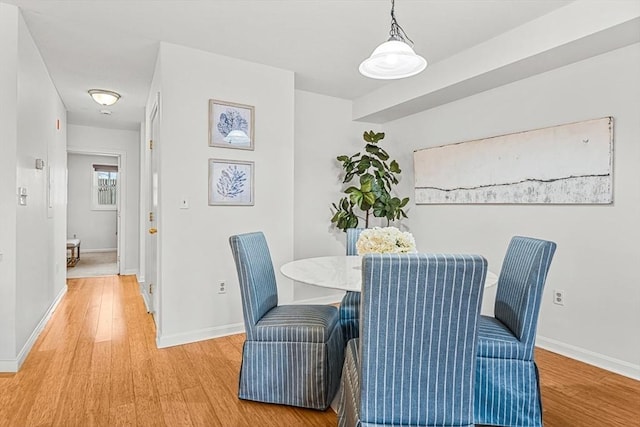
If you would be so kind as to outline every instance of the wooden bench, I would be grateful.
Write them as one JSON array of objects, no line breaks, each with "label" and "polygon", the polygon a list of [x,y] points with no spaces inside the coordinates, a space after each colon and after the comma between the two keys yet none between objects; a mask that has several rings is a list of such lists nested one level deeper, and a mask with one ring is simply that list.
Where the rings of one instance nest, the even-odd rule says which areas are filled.
[{"label": "wooden bench", "polygon": [[67,267],[74,267],[80,259],[80,251],[81,239],[67,239],[67,245],[66,247],[69,252],[70,250],[70,256],[67,257]]}]

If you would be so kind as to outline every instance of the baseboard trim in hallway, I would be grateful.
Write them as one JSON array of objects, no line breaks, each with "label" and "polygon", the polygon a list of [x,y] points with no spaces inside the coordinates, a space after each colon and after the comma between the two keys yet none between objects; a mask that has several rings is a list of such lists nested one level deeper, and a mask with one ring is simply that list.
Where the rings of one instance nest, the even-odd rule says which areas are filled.
[{"label": "baseboard trim in hallway", "polygon": [[0,372],[7,372],[9,373],[18,372],[23,364],[36,341],[67,291],[67,286],[65,285],[60,291],[44,315],[19,353],[17,358],[13,360],[0,360]]}]

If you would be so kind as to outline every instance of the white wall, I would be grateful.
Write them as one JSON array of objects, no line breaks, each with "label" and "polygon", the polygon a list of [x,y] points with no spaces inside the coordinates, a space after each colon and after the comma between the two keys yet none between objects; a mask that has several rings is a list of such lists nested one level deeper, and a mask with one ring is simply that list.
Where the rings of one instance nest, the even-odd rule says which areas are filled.
[{"label": "white wall", "polygon": [[16,243],[16,207],[17,201],[16,190],[17,112],[18,25],[19,12],[16,7],[0,3],[0,65],[0,124],[0,254],[0,332],[0,371],[6,370],[1,361],[11,364],[16,355],[15,342]]},{"label": "white wall", "polygon": [[125,251],[123,258],[121,249],[121,262],[124,262],[124,274],[137,274],[139,266],[139,225],[140,175],[139,146],[140,140],[138,131],[110,129],[76,125],[69,125],[68,136],[68,149],[70,153],[83,152],[88,152],[96,154],[119,154],[124,162],[124,166],[120,172],[120,180],[121,197],[127,201],[121,226],[123,230]]},{"label": "white wall", "polygon": [[[161,42],[159,59],[161,82],[153,86],[161,89],[161,126],[158,147],[160,188],[158,222],[158,241],[160,248],[160,325],[158,343],[162,346],[202,339],[242,329],[242,311],[236,271],[228,241],[229,235],[260,230],[266,235],[279,281],[280,302],[290,302],[293,297],[292,284],[279,275],[279,266],[293,258],[293,196],[294,76],[291,72]],[[255,151],[208,147],[208,100],[212,98],[255,106]],[[216,158],[255,161],[255,206],[208,206],[208,158]],[[217,282],[225,279],[228,289],[226,294],[217,294]],[[190,209],[179,209],[182,197],[188,200]]]},{"label": "white wall", "polygon": [[109,156],[98,156],[69,153],[67,163],[68,176],[67,217],[67,238],[79,238],[81,242],[81,251],[94,250],[115,249],[117,245],[117,215],[116,210],[92,210],[93,170],[93,164],[108,165],[117,165],[117,157]]},{"label": "white wall", "polygon": [[[330,209],[332,203],[337,203],[343,195],[342,168],[336,157],[343,154],[352,155],[364,148],[363,132],[378,128],[381,126],[351,121],[352,101],[296,90],[295,96],[294,199],[294,259],[318,256],[345,254],[345,233],[335,228],[330,221],[332,214]],[[320,298],[333,302],[339,302],[344,293],[296,283],[294,291],[295,300],[299,301]],[[381,142],[386,149],[390,145],[386,139]]]},{"label": "white wall", "polygon": [[[0,74],[2,148],[0,196],[2,203],[0,210],[2,233],[0,244],[3,259],[0,263],[1,322],[0,337],[0,371],[15,371],[21,365],[51,312],[65,291],[65,244],[66,222],[65,188],[66,152],[65,110],[36,46],[18,9],[1,3],[0,8],[0,53],[3,65]],[[16,187],[25,187],[27,191],[27,206],[17,206]],[[45,161],[45,170],[35,170],[35,160],[39,158]]]},{"label": "white wall", "polygon": [[[423,205],[410,207],[408,225],[415,236],[420,250],[476,252],[487,256],[490,270],[499,272],[505,250],[512,235],[534,236],[555,241],[559,245],[548,278],[539,321],[538,344],[592,363],[640,378],[640,290],[637,273],[640,256],[636,242],[640,240],[640,167],[640,44],[624,48],[426,111],[384,125],[389,137],[400,142],[404,148],[401,163],[412,166],[412,152],[417,149],[607,116],[614,116],[614,204],[605,206],[571,205]],[[564,289],[567,304],[563,307],[552,304],[552,289]],[[412,180],[404,180],[402,185],[411,192]]]}]

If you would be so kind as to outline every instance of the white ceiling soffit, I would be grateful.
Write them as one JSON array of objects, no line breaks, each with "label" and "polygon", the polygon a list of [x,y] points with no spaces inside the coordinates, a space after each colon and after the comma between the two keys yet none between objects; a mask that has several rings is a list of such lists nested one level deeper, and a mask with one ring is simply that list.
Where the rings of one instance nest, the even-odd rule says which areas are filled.
[{"label": "white ceiling soffit", "polygon": [[619,48],[640,42],[640,1],[605,1],[581,1],[575,2],[428,67],[423,73],[413,78],[394,82],[355,100],[353,106],[353,120],[375,123],[384,123],[472,95]]},{"label": "white ceiling soffit", "polygon": [[[390,0],[216,0],[198,1],[172,0],[154,1],[132,0],[124,1],[102,0],[0,0],[19,6],[68,111],[70,123],[133,129],[141,121],[155,64],[158,44],[163,41],[293,71],[297,89],[353,100],[384,87],[390,82],[368,79],[358,73],[358,65],[376,46],[387,38],[390,24]],[[432,66],[479,43],[490,39],[568,4],[568,0],[400,0],[396,4],[396,14],[399,22],[415,42],[416,51],[427,58]],[[98,114],[100,108],[85,92],[92,87],[113,90],[122,94],[122,99],[112,107],[110,116]]]}]

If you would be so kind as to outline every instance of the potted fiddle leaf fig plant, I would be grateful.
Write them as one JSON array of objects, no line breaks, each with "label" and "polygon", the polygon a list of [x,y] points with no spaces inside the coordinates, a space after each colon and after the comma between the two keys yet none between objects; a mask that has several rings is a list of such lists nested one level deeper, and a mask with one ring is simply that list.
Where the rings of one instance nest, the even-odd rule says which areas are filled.
[{"label": "potted fiddle leaf fig plant", "polygon": [[408,217],[403,209],[409,203],[409,198],[401,199],[392,195],[392,189],[398,182],[398,176],[402,172],[396,160],[389,161],[389,155],[379,144],[386,134],[370,131],[364,133],[363,138],[366,143],[364,153],[359,152],[351,156],[343,155],[338,156],[337,160],[342,163],[342,167],[344,171],[344,185],[356,181],[344,190],[345,196],[340,199],[338,203],[333,203],[333,215],[331,222],[338,228],[344,231],[349,228],[356,228],[360,223],[360,219],[364,220],[364,227],[368,229],[370,217],[386,218],[388,226],[390,221]]}]

